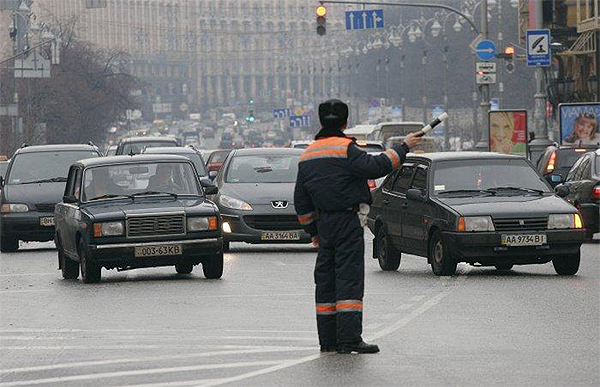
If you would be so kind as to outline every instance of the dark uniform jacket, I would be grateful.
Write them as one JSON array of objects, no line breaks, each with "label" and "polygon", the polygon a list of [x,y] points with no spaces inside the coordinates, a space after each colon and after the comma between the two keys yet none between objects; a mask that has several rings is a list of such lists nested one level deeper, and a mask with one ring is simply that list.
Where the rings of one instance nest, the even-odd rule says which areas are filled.
[{"label": "dark uniform jacket", "polygon": [[294,202],[299,221],[305,230],[312,236],[317,235],[317,227],[316,222],[319,211],[331,212],[346,211],[357,208],[360,203],[370,204],[372,200],[367,183],[367,179],[375,179],[385,176],[400,166],[404,161],[409,149],[404,143],[396,146],[379,155],[373,156],[360,149],[355,143],[355,139],[347,137],[340,131],[330,131],[323,129],[316,137],[316,141],[307,148],[300,157],[298,173],[294,196]]}]

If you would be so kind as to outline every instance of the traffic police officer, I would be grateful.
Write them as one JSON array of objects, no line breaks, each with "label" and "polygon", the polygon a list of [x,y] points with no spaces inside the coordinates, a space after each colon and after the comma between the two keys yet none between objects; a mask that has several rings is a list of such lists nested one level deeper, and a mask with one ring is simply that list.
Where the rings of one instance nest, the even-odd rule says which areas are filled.
[{"label": "traffic police officer", "polygon": [[317,327],[322,352],[357,353],[374,353],[380,351],[377,345],[365,343],[362,339],[362,318],[364,287],[364,232],[357,213],[361,204],[371,204],[371,196],[366,180],[380,178],[399,168],[403,162],[410,148],[420,142],[420,138],[410,133],[401,145],[397,145],[377,156],[370,155],[360,149],[353,138],[346,137],[343,132],[347,124],[348,106],[340,100],[332,99],[319,105],[319,116],[322,126],[313,143],[301,154],[294,198],[295,208],[303,228],[311,235],[313,242],[319,249],[315,270]]}]

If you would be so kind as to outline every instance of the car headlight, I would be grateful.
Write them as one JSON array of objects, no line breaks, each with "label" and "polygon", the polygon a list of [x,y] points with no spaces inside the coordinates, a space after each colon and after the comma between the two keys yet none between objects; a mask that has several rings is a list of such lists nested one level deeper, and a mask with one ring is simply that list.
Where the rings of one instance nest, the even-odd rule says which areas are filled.
[{"label": "car headlight", "polygon": [[217,217],[191,217],[187,219],[187,231],[198,231],[217,230],[218,222]]},{"label": "car headlight", "polygon": [[22,213],[27,212],[29,211],[29,207],[25,204],[3,204],[1,207],[0,211],[3,213]]},{"label": "car headlight", "polygon": [[460,217],[458,224],[458,231],[463,232],[476,232],[495,231],[494,225],[492,220],[490,216],[473,216],[469,217]]},{"label": "car headlight", "polygon": [[224,195],[219,196],[219,202],[222,206],[233,209],[247,211],[252,211],[253,209],[251,205],[241,200]]},{"label": "car headlight", "polygon": [[118,236],[123,235],[124,233],[124,226],[123,222],[117,221],[119,222],[113,222],[95,223],[93,227],[94,237]]},{"label": "car headlight", "polygon": [[548,229],[579,229],[583,228],[583,223],[579,214],[575,213],[576,214],[550,214],[548,218]]}]

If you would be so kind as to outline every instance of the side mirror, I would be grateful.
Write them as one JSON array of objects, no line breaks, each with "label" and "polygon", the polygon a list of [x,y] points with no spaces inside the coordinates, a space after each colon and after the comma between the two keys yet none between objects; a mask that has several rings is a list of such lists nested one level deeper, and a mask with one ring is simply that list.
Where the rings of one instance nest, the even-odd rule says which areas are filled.
[{"label": "side mirror", "polygon": [[563,179],[561,175],[555,174],[553,174],[550,176],[551,182],[556,183],[562,183],[563,181]]},{"label": "side mirror", "polygon": [[558,196],[563,198],[569,195],[570,193],[570,189],[567,185],[563,184],[561,184],[555,187],[555,192]]},{"label": "side mirror", "polygon": [[409,189],[406,194],[407,198],[407,199],[416,201],[421,202],[425,202],[426,198],[424,194],[418,189]]},{"label": "side mirror", "polygon": [[63,198],[63,202],[69,204],[75,203],[77,202],[77,198],[73,195],[64,195]]},{"label": "side mirror", "polygon": [[218,192],[218,187],[213,185],[211,186],[207,186],[203,187],[206,195],[216,195]]},{"label": "side mirror", "polygon": [[209,178],[210,180],[214,180],[217,177],[218,173],[217,171],[210,171],[209,174]]}]

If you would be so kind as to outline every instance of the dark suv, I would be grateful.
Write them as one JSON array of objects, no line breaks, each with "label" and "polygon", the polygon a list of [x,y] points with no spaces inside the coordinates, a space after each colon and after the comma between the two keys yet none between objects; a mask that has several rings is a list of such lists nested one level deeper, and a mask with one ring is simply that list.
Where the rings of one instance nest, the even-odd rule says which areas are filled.
[{"label": "dark suv", "polygon": [[28,241],[48,241],[53,240],[55,232],[54,227],[54,212],[55,206],[62,198],[70,166],[77,160],[101,156],[99,149],[92,145],[44,145],[23,147],[16,151],[9,164],[5,178],[0,179],[1,192],[0,199],[0,252],[15,252],[19,246],[19,240]]},{"label": "dark suv", "polygon": [[539,172],[551,185],[553,187],[565,181],[570,169],[581,156],[585,153],[597,149],[597,146],[591,147],[555,146],[549,146],[537,162],[537,168]]}]

